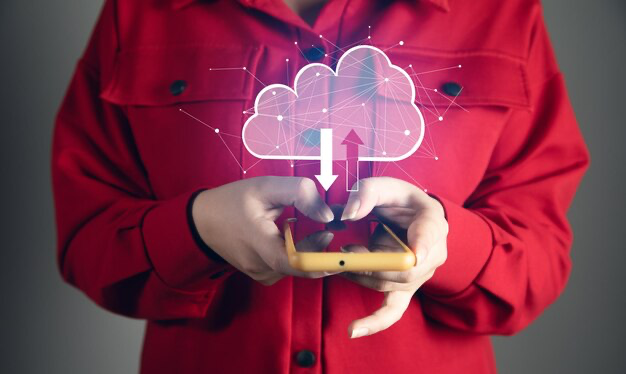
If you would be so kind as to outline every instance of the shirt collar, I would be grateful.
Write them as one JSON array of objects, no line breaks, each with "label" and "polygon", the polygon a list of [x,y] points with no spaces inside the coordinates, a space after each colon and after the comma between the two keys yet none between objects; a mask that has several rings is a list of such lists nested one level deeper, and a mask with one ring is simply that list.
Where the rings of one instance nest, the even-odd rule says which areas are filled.
[{"label": "shirt collar", "polygon": [[[450,9],[449,4],[449,0],[417,0],[429,3],[441,10],[448,12]],[[172,6],[175,9],[180,9],[190,4],[200,0],[171,0]],[[251,2],[255,0],[246,0],[244,1]]]}]

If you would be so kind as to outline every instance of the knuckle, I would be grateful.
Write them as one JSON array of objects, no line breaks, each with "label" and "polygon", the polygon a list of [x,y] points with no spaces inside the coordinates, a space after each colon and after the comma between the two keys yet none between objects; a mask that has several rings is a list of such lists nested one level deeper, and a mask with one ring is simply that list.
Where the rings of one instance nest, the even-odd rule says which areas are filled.
[{"label": "knuckle", "polygon": [[247,262],[247,261],[240,264],[243,272],[248,274],[256,280],[257,278],[261,277],[261,276],[263,272],[260,266],[257,264],[253,262]]},{"label": "knuckle", "polygon": [[304,193],[310,191],[314,189],[316,190],[315,182],[312,179],[304,177],[300,177],[298,183],[297,187],[297,191],[300,193]]}]

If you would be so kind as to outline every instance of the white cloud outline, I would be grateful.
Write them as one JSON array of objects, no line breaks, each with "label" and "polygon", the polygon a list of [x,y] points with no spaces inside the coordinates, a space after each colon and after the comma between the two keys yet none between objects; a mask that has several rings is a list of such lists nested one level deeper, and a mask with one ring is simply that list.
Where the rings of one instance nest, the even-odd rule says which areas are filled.
[{"label": "white cloud outline", "polygon": [[[325,68],[337,78],[339,69],[344,58],[355,50],[364,49],[370,49],[381,54],[386,60],[389,67],[398,71],[410,82],[411,92],[411,104],[419,115],[420,121],[420,136],[411,149],[406,153],[400,156],[394,157],[379,156],[381,157],[372,156],[358,157],[358,161],[367,161],[390,162],[403,160],[411,156],[419,147],[423,141],[425,126],[423,115],[415,103],[416,90],[413,81],[405,70],[393,64],[385,52],[376,47],[368,45],[360,45],[351,48],[340,57],[337,64],[337,72],[325,64],[317,63],[310,63],[301,68],[296,75],[294,81],[294,87],[298,88],[298,82],[300,77],[306,70],[317,66]],[[246,120],[242,129],[242,140],[249,153],[260,159],[289,160],[321,160],[321,155],[317,156],[313,156],[281,155],[277,156],[267,155],[260,155],[251,150],[247,143],[245,133],[248,126],[253,120],[259,116],[258,106],[259,100],[265,92],[274,89],[286,89],[291,92],[297,97],[299,97],[295,89],[283,84],[272,84],[263,88],[257,95],[255,99],[254,108],[255,113]]]}]

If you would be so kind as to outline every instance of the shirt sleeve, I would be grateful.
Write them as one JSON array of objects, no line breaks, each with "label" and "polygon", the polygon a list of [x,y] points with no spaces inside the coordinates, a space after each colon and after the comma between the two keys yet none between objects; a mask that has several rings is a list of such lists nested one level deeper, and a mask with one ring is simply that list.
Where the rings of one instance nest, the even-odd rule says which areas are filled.
[{"label": "shirt sleeve", "polygon": [[52,173],[58,237],[58,262],[63,278],[80,289],[98,304],[114,312],[137,318],[164,319],[204,317],[217,291],[227,277],[218,274],[229,274],[235,269],[206,247],[204,253],[194,236],[194,228],[190,226],[188,209],[194,195],[201,187],[161,201],[155,197],[135,146],[123,107],[119,107],[99,99],[101,83],[109,71],[117,49],[114,4],[107,0],[85,53],[78,64],[55,123],[52,157]]},{"label": "shirt sleeve", "polygon": [[565,215],[581,179],[589,163],[589,155],[579,130],[567,95],[563,78],[558,69],[541,15],[538,10],[537,20],[529,41],[527,71],[530,92],[531,110],[513,110],[497,145],[483,180],[469,199],[461,203],[451,201],[442,196],[434,195],[443,205],[449,225],[447,260],[424,285],[419,295],[425,314],[449,327],[472,332],[498,334],[512,334],[525,327],[556,299],[565,286],[571,267],[569,252],[573,237]]}]

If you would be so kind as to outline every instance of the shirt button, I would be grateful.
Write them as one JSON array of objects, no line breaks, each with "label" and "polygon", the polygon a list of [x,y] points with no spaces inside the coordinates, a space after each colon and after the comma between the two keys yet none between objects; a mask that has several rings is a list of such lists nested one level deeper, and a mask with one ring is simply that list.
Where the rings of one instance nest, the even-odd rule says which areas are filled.
[{"label": "shirt button", "polygon": [[304,367],[310,367],[314,365],[316,360],[314,353],[308,350],[302,350],[297,353],[296,357],[296,361],[299,366]]},{"label": "shirt button", "polygon": [[175,80],[170,86],[170,91],[173,96],[177,96],[181,94],[186,88],[187,86],[187,82],[183,80]]},{"label": "shirt button", "polygon": [[446,94],[450,96],[455,96],[455,97],[460,95],[462,88],[458,83],[454,82],[447,82],[442,85],[442,91]]},{"label": "shirt button", "polygon": [[315,46],[311,48],[304,51],[303,53],[305,57],[308,61],[317,61],[322,60],[325,56],[325,51],[323,47],[319,46]]}]

